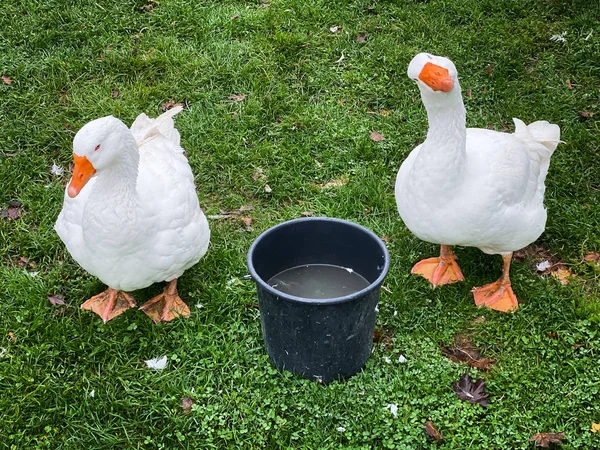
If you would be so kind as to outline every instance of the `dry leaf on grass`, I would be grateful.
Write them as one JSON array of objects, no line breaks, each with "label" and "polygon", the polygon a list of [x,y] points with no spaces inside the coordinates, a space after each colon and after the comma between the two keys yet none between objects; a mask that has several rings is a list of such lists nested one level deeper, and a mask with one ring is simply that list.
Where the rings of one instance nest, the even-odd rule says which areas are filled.
[{"label": "dry leaf on grass", "polygon": [[571,278],[575,276],[571,271],[571,270],[565,267],[560,267],[555,270],[551,271],[551,275],[557,279],[562,285],[564,285],[568,284]]},{"label": "dry leaf on grass", "polygon": [[565,82],[569,90],[573,90],[574,88],[574,87],[570,80],[568,79],[566,79]]},{"label": "dry leaf on grass", "polygon": [[361,32],[360,34],[359,32],[356,38],[356,41],[360,43],[364,43],[367,42],[368,38],[368,37],[367,33]]},{"label": "dry leaf on grass", "polygon": [[177,106],[184,106],[183,103],[177,103],[173,100],[168,100],[160,105],[160,109],[163,111],[166,111],[171,109]]},{"label": "dry leaf on grass", "polygon": [[0,77],[3,83],[7,85],[12,85],[13,80],[9,77],[3,76],[1,77]]},{"label": "dry leaf on grass", "polygon": [[393,332],[389,329],[375,329],[374,331],[373,342],[377,344],[382,344],[386,350],[393,350]]},{"label": "dry leaf on grass", "polygon": [[272,191],[272,189],[267,183],[264,188],[264,191],[267,193],[271,193]]},{"label": "dry leaf on grass", "polygon": [[452,345],[447,347],[442,347],[442,354],[454,362],[466,362],[470,366],[485,371],[489,371],[496,363],[496,361],[490,358],[482,358],[479,349],[473,344],[468,336],[457,334]]},{"label": "dry leaf on grass", "polygon": [[186,396],[182,398],[181,402],[181,406],[184,414],[188,414],[192,411],[192,407],[195,403],[195,402],[191,397],[187,396]]},{"label": "dry leaf on grass", "polygon": [[479,404],[483,407],[487,406],[489,402],[489,394],[485,394],[485,384],[484,380],[480,379],[473,380],[469,375],[465,373],[460,378],[458,382],[453,383],[453,389],[457,397],[462,400],[475,404]]},{"label": "dry leaf on grass", "polygon": [[64,296],[60,294],[57,295],[49,296],[47,298],[50,303],[51,304],[55,306],[64,305],[65,303]]},{"label": "dry leaf on grass", "polygon": [[583,257],[583,261],[586,262],[593,262],[595,263],[599,261],[600,259],[600,254],[599,254],[595,252],[590,252]]},{"label": "dry leaf on grass", "polygon": [[232,21],[237,19],[239,18],[239,14],[235,13],[237,14],[235,14],[230,17],[230,21],[231,19]]},{"label": "dry leaf on grass", "polygon": [[599,433],[600,431],[600,423],[594,423],[593,421],[590,431],[593,433]]},{"label": "dry leaf on grass", "polygon": [[266,179],[266,174],[265,176],[264,171],[261,167],[257,167],[255,170],[255,171],[252,176],[252,178],[255,182],[256,181],[259,179]]},{"label": "dry leaf on grass", "polygon": [[334,25],[329,28],[329,29],[332,33],[336,33],[343,28],[339,25]]},{"label": "dry leaf on grass", "polygon": [[549,448],[551,444],[561,445],[566,433],[562,432],[559,433],[537,433],[530,437],[530,442],[535,442],[536,447]]},{"label": "dry leaf on grass", "polygon": [[341,63],[345,58],[345,57],[342,51],[340,58],[334,62],[338,64]]},{"label": "dry leaf on grass", "polygon": [[245,100],[246,99],[246,95],[244,94],[233,94],[229,96],[228,95],[228,99],[236,102],[241,102]]},{"label": "dry leaf on grass", "polygon": [[380,142],[385,140],[385,137],[381,134],[375,131],[371,131],[370,135],[370,139],[375,142]]},{"label": "dry leaf on grass", "polygon": [[15,220],[21,218],[24,213],[23,209],[21,208],[22,204],[17,200],[13,200],[8,203],[8,208],[0,210],[0,217],[11,220]]},{"label": "dry leaf on grass", "polygon": [[8,334],[8,336],[11,341],[12,342],[16,342],[17,339],[15,335],[11,330]]},{"label": "dry leaf on grass", "polygon": [[111,95],[113,99],[115,99],[120,96],[120,91],[118,89],[114,89],[113,91],[112,89]]},{"label": "dry leaf on grass", "polygon": [[426,433],[429,437],[437,441],[440,441],[444,439],[443,437],[434,423],[430,420],[428,420],[424,425]]},{"label": "dry leaf on grass", "polygon": [[329,182],[322,184],[318,184],[316,185],[322,189],[324,189],[335,188],[343,186],[347,184],[349,180],[345,177],[340,177],[342,178],[335,179]]},{"label": "dry leaf on grass", "polygon": [[303,217],[308,217],[313,216],[313,212],[309,211],[304,211],[300,213],[300,216]]},{"label": "dry leaf on grass", "polygon": [[245,226],[247,231],[253,231],[253,229],[251,225],[253,220],[252,218],[248,217],[243,217],[240,219],[244,224]]}]

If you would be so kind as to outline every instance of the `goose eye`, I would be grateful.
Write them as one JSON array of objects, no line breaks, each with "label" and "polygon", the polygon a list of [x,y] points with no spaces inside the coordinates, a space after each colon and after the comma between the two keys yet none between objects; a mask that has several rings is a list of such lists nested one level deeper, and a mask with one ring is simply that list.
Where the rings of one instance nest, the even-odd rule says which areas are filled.
[{"label": "goose eye", "polygon": [[94,151],[98,151],[100,149],[101,145],[99,143],[94,149]]}]

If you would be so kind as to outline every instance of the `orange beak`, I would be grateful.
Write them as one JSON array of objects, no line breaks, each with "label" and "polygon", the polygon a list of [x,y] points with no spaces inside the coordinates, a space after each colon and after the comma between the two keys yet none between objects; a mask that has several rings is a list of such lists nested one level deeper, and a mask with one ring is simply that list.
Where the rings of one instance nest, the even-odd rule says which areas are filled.
[{"label": "orange beak", "polygon": [[448,92],[452,90],[454,83],[452,78],[449,74],[448,70],[435,64],[428,62],[427,61],[419,75],[419,79],[429,86],[432,90],[437,91]]},{"label": "orange beak", "polygon": [[75,198],[84,186],[96,172],[96,170],[90,161],[84,156],[79,156],[74,153],[74,166],[71,180],[69,184],[67,192],[70,198]]}]

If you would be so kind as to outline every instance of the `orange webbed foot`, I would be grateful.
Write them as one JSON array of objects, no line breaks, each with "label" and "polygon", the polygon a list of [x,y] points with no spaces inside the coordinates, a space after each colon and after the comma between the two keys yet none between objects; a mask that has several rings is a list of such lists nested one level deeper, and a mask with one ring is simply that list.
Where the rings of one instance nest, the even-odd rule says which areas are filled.
[{"label": "orange webbed foot", "polygon": [[464,277],[450,246],[442,246],[440,257],[430,258],[420,261],[413,266],[411,273],[421,275],[432,283],[433,286],[448,284],[460,281],[464,281]]},{"label": "orange webbed foot", "polygon": [[518,307],[519,303],[511,287],[510,282],[504,282],[500,280],[480,287],[476,287],[471,290],[474,296],[475,304],[478,306],[485,306],[498,311],[505,312],[514,312]]},{"label": "orange webbed foot", "polygon": [[154,297],[139,308],[152,319],[156,323],[163,322],[167,322],[179,317],[183,317],[186,318],[190,316],[190,312],[189,308],[178,295],[176,287],[176,280],[172,280],[164,289],[162,293]]},{"label": "orange webbed foot", "polygon": [[80,306],[83,309],[89,310],[100,316],[104,323],[118,316],[129,309],[138,306],[132,297],[125,293],[109,287],[107,290],[89,299]]}]

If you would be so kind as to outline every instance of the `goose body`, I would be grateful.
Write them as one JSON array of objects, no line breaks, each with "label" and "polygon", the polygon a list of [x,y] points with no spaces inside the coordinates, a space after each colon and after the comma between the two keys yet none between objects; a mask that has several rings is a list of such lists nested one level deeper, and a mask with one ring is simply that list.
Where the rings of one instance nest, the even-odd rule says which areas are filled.
[{"label": "goose body", "polygon": [[[541,120],[528,125],[515,118],[515,133],[503,133],[491,130],[466,127],[465,112],[456,70],[453,63],[448,59],[427,54],[418,54],[409,65],[409,76],[417,81],[428,116],[429,128],[425,141],[413,150],[401,166],[396,181],[395,192],[399,214],[409,230],[422,240],[442,245],[447,257],[446,268],[438,269],[437,277],[432,273],[422,273],[422,267],[412,270],[429,278],[433,285],[462,280],[462,276],[449,247],[454,245],[478,247],[485,253],[507,255],[535,241],[544,231],[547,214],[543,203],[546,177],[551,156],[559,141],[560,131],[558,126]],[[451,273],[445,275],[439,272],[449,269]],[[427,272],[436,270],[430,267]]]},{"label": "goose body", "polygon": [[181,111],[180,107],[169,110],[154,120],[140,114],[129,130],[120,120],[110,116],[95,120],[85,125],[77,134],[73,142],[75,165],[73,176],[65,193],[63,207],[54,228],[76,262],[115,291],[129,291],[144,288],[156,282],[175,280],[202,258],[208,249],[210,232],[207,220],[200,207],[194,184],[194,177],[179,142],[179,134],[173,123],[173,116]]}]

